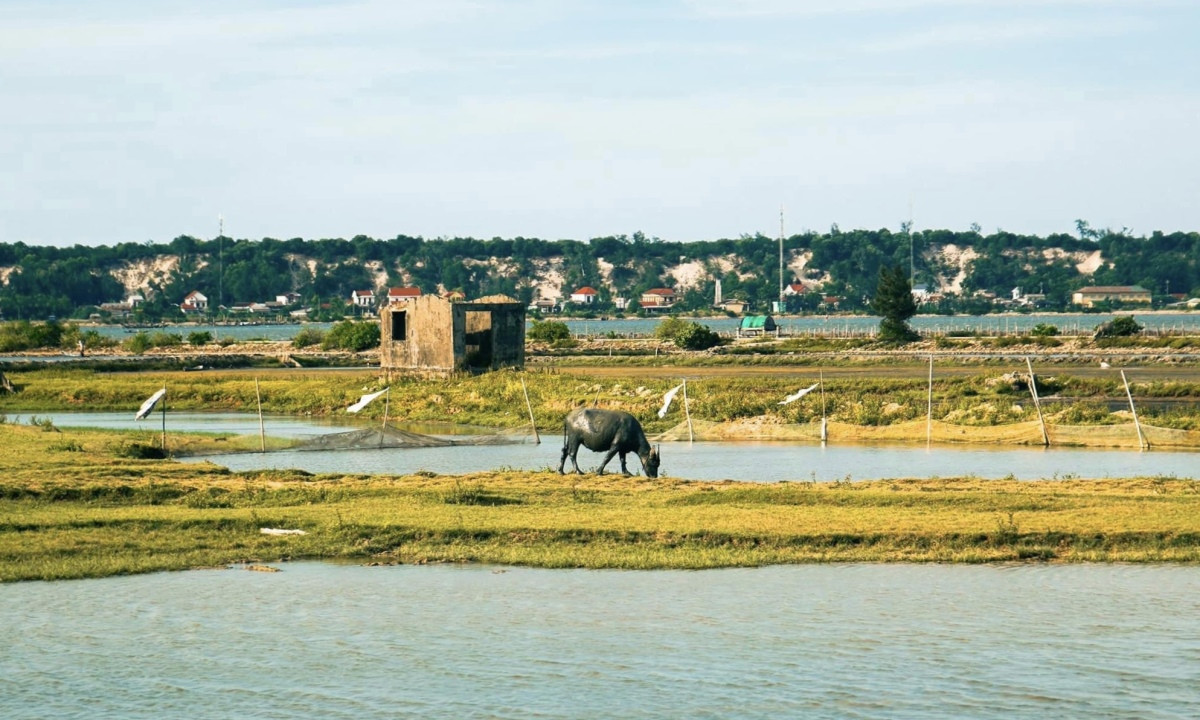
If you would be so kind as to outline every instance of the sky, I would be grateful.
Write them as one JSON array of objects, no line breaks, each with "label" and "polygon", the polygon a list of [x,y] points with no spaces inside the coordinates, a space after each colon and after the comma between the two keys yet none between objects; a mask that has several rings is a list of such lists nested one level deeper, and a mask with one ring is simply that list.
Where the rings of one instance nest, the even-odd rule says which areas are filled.
[{"label": "sky", "polygon": [[681,242],[779,233],[782,208],[786,233],[890,227],[1002,230],[1027,234],[1075,233],[1075,220],[1140,233],[1200,230],[1200,8],[1194,0],[395,0],[0,1],[0,242],[56,245],[167,242],[178,235],[240,237],[525,237],[576,239],[635,233]]}]

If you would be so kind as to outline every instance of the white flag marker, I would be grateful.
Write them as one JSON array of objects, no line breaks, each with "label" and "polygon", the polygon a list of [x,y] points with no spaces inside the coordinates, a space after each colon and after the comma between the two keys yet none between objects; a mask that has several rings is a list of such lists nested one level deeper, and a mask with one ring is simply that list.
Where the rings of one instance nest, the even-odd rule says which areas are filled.
[{"label": "white flag marker", "polygon": [[347,408],[347,412],[352,413],[357,413],[366,407],[371,402],[377,398],[385,394],[389,388],[384,388],[386,389],[377,392],[363,395],[357,402]]},{"label": "white flag marker", "polygon": [[684,386],[682,383],[667,392],[664,396],[664,403],[662,407],[658,412],[658,418],[664,418],[675,396]]},{"label": "white flag marker", "polygon": [[135,420],[143,420],[151,413],[157,404],[166,394],[166,389],[165,387],[156,392],[141,405],[135,416]]},{"label": "white flag marker", "polygon": [[811,385],[811,386],[800,390],[793,394],[788,396],[777,404],[781,405],[786,405],[799,399],[818,387],[819,383]]}]

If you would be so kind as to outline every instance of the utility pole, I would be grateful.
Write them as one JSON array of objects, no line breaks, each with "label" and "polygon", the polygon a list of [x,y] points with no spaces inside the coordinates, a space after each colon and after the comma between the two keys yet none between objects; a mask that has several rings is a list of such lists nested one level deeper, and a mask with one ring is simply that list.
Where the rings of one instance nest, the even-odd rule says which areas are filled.
[{"label": "utility pole", "polygon": [[783,253],[784,233],[784,210],[781,204],[780,211],[779,252],[779,301],[777,311],[782,313],[785,307],[784,282],[784,257]]},{"label": "utility pole", "polygon": [[912,230],[912,220],[913,216],[912,205],[912,199],[910,195],[909,202],[909,207],[907,231],[910,247],[910,288],[913,284],[915,279],[915,265]]},{"label": "utility pole", "polygon": [[223,304],[223,216],[219,214],[219,228],[218,241],[219,255],[218,278],[219,285],[218,302],[218,313]]}]

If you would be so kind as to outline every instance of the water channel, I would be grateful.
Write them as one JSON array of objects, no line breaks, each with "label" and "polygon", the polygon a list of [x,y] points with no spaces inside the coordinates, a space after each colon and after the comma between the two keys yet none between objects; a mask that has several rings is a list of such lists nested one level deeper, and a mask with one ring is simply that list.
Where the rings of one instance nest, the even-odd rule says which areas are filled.
[{"label": "water channel", "polygon": [[12,720],[49,718],[425,718],[1065,718],[1166,720],[1193,717],[1200,704],[1200,567],[1110,565],[1060,566],[821,565],[699,571],[597,571],[461,566],[367,567],[295,562],[275,573],[211,570],[79,581],[0,584],[0,610],[9,638],[0,654],[0,716]]},{"label": "water channel", "polygon": [[[696,480],[739,480],[764,482],[858,480],[885,478],[973,476],[990,479],[1010,477],[1025,480],[1081,477],[1088,478],[1151,476],[1200,477],[1198,453],[1154,450],[1149,451],[986,445],[876,445],[803,442],[662,442],[663,476]],[[502,469],[539,470],[558,468],[562,438],[556,433],[542,436],[542,443],[400,449],[396,448],[227,454],[186,458],[187,462],[208,460],[236,471],[273,468],[297,468],[316,473],[405,474],[423,470],[448,474]],[[168,413],[167,433],[199,431],[257,435],[258,417],[239,413]],[[101,427],[158,433],[162,428],[158,417],[136,423],[130,413],[49,413],[36,415],[63,427]],[[313,419],[267,416],[264,420],[266,435],[299,439],[360,428],[365,424],[339,424],[340,419]],[[403,425],[416,432],[448,437],[465,432],[461,426]],[[602,456],[583,449],[579,455],[580,468],[586,472],[596,468]],[[630,471],[640,471],[637,459],[629,457]],[[32,416],[11,416],[9,422],[25,422]],[[620,467],[614,459],[607,469],[616,472]]]}]

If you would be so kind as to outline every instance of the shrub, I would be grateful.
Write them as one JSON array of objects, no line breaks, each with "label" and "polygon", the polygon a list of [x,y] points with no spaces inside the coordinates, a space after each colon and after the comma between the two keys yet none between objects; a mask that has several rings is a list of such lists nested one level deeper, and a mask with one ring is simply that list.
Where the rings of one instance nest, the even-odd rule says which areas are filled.
[{"label": "shrub", "polygon": [[1107,322],[1102,323],[1096,327],[1094,338],[1098,339],[1133,336],[1141,332],[1143,327],[1134,320],[1133,316],[1118,316]]},{"label": "shrub", "polygon": [[673,342],[681,331],[689,325],[690,322],[677,317],[669,317],[662,320],[656,328],[654,332],[655,337],[664,341]]},{"label": "shrub", "polygon": [[674,338],[675,344],[682,349],[691,350],[699,350],[708,349],[720,343],[719,335],[706,326],[693,322],[686,322],[685,327],[678,331]]},{"label": "shrub", "polygon": [[125,348],[130,352],[138,355],[142,354],[152,346],[149,335],[144,332],[139,332],[126,340],[124,344]]},{"label": "shrub", "polygon": [[1034,337],[1048,337],[1057,336],[1059,333],[1059,329],[1053,325],[1045,323],[1039,323],[1032,328],[1031,333]]},{"label": "shrub", "polygon": [[558,321],[535,321],[526,334],[527,339],[529,340],[553,343],[557,341],[568,340],[572,337],[568,327],[565,323]]},{"label": "shrub", "polygon": [[375,322],[364,322],[344,321],[335,324],[324,338],[321,345],[323,349],[341,349],[360,352],[380,345],[380,331],[379,324]]},{"label": "shrub", "polygon": [[187,337],[187,342],[193,346],[198,346],[205,345],[213,341],[213,335],[207,331],[193,331]]},{"label": "shrub", "polygon": [[294,337],[292,343],[295,348],[303,348],[315,345],[319,345],[323,343],[325,338],[325,334],[322,330],[315,328],[302,328]]}]

